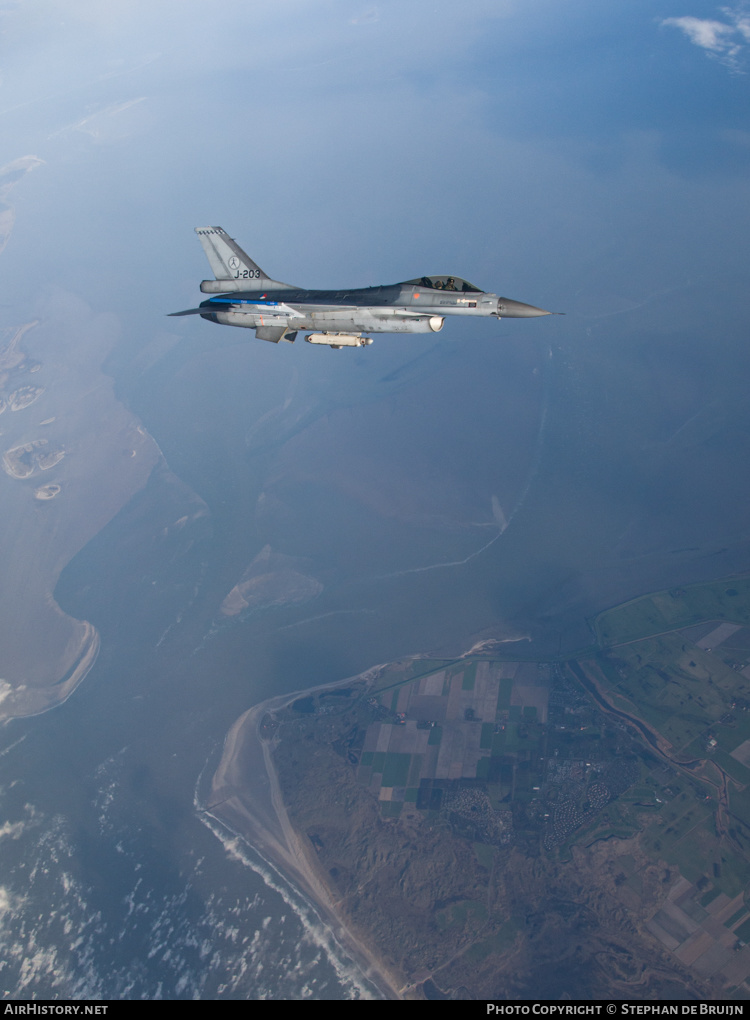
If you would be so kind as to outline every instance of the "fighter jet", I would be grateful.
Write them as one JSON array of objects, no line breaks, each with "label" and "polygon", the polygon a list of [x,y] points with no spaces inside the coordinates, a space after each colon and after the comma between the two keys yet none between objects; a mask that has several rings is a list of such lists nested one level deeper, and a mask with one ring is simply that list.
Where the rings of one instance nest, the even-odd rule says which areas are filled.
[{"label": "fighter jet", "polygon": [[211,322],[255,329],[256,338],[276,343],[282,341],[293,342],[299,331],[306,331],[305,341],[334,348],[367,346],[374,341],[365,333],[433,333],[442,330],[447,315],[526,318],[553,314],[540,308],[485,292],[462,278],[448,275],[425,276],[391,285],[345,290],[308,290],[271,279],[221,227],[195,228],[216,279],[201,281],[200,292],[214,295],[195,308],[170,314],[177,316],[197,314]]}]

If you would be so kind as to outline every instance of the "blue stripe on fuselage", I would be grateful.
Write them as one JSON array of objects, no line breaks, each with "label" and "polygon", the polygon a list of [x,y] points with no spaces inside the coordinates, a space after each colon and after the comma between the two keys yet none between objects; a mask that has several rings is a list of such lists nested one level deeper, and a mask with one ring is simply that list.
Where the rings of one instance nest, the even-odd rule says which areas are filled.
[{"label": "blue stripe on fuselage", "polygon": [[213,298],[208,301],[206,306],[222,303],[235,304],[246,304],[268,306],[277,306],[281,303],[277,301],[267,301],[229,297],[222,297],[220,298]]}]

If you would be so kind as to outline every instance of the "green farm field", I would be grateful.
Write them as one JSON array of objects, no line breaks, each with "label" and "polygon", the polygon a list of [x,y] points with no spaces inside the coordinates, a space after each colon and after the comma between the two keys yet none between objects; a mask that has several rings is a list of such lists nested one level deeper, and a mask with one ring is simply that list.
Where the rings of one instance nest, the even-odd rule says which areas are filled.
[{"label": "green farm field", "polygon": [[706,620],[729,621],[741,624],[750,623],[750,576],[741,576],[709,583],[670,589],[643,596],[599,614],[591,623],[600,647],[605,648],[690,626]]}]

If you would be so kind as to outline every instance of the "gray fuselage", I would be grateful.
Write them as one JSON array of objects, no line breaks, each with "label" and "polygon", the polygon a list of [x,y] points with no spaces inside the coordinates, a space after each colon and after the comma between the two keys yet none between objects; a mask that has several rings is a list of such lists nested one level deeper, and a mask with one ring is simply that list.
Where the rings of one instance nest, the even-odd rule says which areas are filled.
[{"label": "gray fuselage", "polygon": [[217,323],[255,328],[283,326],[290,330],[311,329],[327,332],[354,331],[397,333],[426,333],[440,331],[445,315],[455,315],[528,317],[549,314],[540,309],[483,292],[465,281],[449,277],[426,277],[419,281],[359,289],[322,291],[291,288],[245,291],[217,295],[200,304],[201,317]]}]

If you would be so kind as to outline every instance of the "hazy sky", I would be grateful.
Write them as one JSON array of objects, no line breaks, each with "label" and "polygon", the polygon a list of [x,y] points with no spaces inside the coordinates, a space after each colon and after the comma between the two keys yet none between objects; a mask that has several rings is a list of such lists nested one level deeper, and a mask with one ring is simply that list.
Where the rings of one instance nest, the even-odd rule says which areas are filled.
[{"label": "hazy sky", "polygon": [[[119,330],[121,364],[140,353],[147,364],[181,341],[190,387],[169,386],[176,418],[197,404],[203,363],[190,363],[192,349],[216,350],[215,442],[229,433],[233,402],[247,411],[243,429],[265,413],[264,400],[283,400],[295,371],[299,390],[319,399],[323,386],[361,405],[370,382],[440,343],[461,343],[462,375],[504,371],[472,338],[497,339],[492,358],[527,346],[554,357],[558,403],[547,432],[572,483],[591,441],[601,456],[587,486],[610,512],[630,500],[645,521],[674,491],[645,492],[673,469],[652,466],[654,447],[713,401],[726,405],[725,383],[746,371],[746,327],[750,48],[747,6],[671,0],[605,7],[592,1],[428,3],[226,3],[186,3],[6,2],[1,11],[0,166],[30,155],[41,161],[7,193],[16,217],[0,266],[8,325],[40,314],[46,321],[82,300]],[[564,319],[465,325],[449,321],[438,339],[380,337],[366,357],[331,360],[301,346],[270,351],[247,331],[219,329],[196,318],[168,320],[165,313],[194,305],[207,267],[192,227],[221,224],[277,279],[314,286],[366,285],[449,271],[509,297],[567,313]],[[470,433],[445,415],[419,449],[436,473],[458,459]],[[245,344],[241,400],[231,400],[222,378],[222,351]],[[613,483],[603,465],[620,457],[633,466],[634,481]],[[489,437],[499,428],[488,394],[482,413]],[[696,500],[716,496],[716,485],[703,470]],[[720,504],[744,506],[744,497],[729,489]],[[721,477],[743,476],[739,465]],[[700,529],[711,538],[711,516]]]},{"label": "hazy sky", "polygon": [[[590,0],[280,1],[234,0],[0,0],[0,164],[18,171],[1,182],[0,329],[41,318],[47,343],[69,345],[69,385],[83,351],[76,324],[86,321],[87,345],[116,346],[108,367],[183,482],[166,475],[82,556],[66,590],[103,630],[103,651],[95,669],[65,706],[24,724],[19,750],[3,760],[13,781],[0,788],[16,840],[5,842],[7,889],[0,887],[0,948],[33,992],[117,994],[198,994],[277,995],[297,968],[296,995],[315,994],[323,944],[301,936],[294,911],[225,852],[195,818],[195,779],[239,712],[270,692],[339,677],[510,618],[543,625],[568,612],[574,641],[588,641],[584,614],[653,586],[748,566],[750,504],[747,317],[750,7],[697,0]],[[192,228],[220,224],[275,278],[314,287],[362,286],[448,272],[511,298],[567,313],[563,318],[447,325],[438,337],[377,337],[371,349],[340,352],[256,341],[253,333],[165,315],[195,305],[208,267]],[[327,584],[305,622],[272,613],[205,638],[222,600],[266,542]],[[181,559],[157,537],[196,504],[185,483],[209,504],[210,522]],[[220,937],[227,954],[209,975],[194,948]],[[515,519],[484,554],[473,556],[495,532],[491,496]],[[237,915],[256,955],[233,943]],[[70,861],[75,883],[58,875],[58,860]],[[140,971],[119,942],[126,928]],[[432,569],[472,555],[467,569]],[[74,952],[61,918],[82,936]],[[27,857],[39,880],[28,885]]]},{"label": "hazy sky", "polygon": [[0,116],[3,162],[32,153],[47,162],[14,193],[21,219],[3,272],[15,273],[13,292],[29,284],[23,298],[51,283],[77,289],[130,316],[153,316],[192,301],[204,265],[191,228],[209,222],[223,225],[279,278],[315,285],[369,284],[445,269],[524,300],[570,310],[573,292],[616,253],[613,286],[632,298],[654,289],[725,269],[745,225],[747,23],[739,7],[718,9],[707,3],[639,2],[608,9],[596,3],[504,2],[434,3],[225,3],[220,10],[203,2],[99,4],[74,2],[5,4],[0,15],[3,48]]}]

